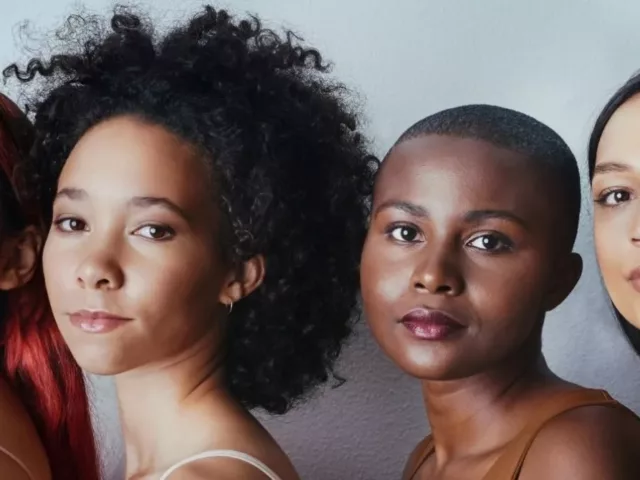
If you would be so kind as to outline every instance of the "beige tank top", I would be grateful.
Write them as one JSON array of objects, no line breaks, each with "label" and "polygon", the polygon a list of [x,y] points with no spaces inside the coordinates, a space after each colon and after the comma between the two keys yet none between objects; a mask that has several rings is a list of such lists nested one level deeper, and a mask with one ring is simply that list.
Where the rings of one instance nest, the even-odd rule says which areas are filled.
[{"label": "beige tank top", "polygon": [[[520,474],[526,456],[539,431],[552,419],[568,411],[587,406],[603,406],[623,409],[638,420],[638,416],[616,401],[606,392],[602,390],[578,389],[580,390],[569,391],[556,396],[550,401],[542,405],[518,436],[508,445],[482,480],[517,480]],[[434,451],[434,445],[430,435],[418,446],[413,465],[407,466],[405,480],[410,480],[414,478],[420,468]]]}]

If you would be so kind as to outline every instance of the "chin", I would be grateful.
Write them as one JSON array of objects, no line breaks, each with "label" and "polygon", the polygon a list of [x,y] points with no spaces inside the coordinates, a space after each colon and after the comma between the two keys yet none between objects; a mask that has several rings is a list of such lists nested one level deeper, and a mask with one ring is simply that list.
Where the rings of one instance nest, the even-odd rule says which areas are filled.
[{"label": "chin", "polygon": [[125,372],[131,370],[131,365],[128,364],[122,355],[117,355],[122,352],[104,351],[99,351],[103,349],[89,348],[70,348],[72,354],[79,366],[86,372],[94,375],[105,376],[117,375]]},{"label": "chin", "polygon": [[473,375],[475,371],[469,364],[452,352],[439,351],[439,349],[423,348],[407,348],[398,355],[390,356],[394,363],[401,368],[404,372],[413,377],[422,381],[443,381],[458,380]]},{"label": "chin", "polygon": [[428,364],[419,363],[408,361],[399,363],[400,368],[409,375],[421,381],[446,381],[464,378],[465,376],[456,371],[457,369],[447,364],[432,363]]},{"label": "chin", "polygon": [[640,329],[640,296],[637,291],[631,290],[627,292],[625,292],[624,302],[615,302],[619,299],[613,296],[613,301],[614,305],[627,322],[636,328]]}]

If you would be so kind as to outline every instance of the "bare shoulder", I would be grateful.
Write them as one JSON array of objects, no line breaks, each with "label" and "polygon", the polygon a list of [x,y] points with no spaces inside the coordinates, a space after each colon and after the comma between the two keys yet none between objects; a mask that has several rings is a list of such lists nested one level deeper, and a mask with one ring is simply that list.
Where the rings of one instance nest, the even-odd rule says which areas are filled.
[{"label": "bare shoulder", "polygon": [[20,478],[17,473],[15,477],[4,475],[4,469],[18,468],[24,474],[24,469],[15,461],[14,456],[27,467],[36,480],[49,480],[51,476],[46,453],[35,428],[27,412],[7,383],[0,379],[0,426],[0,468],[0,478]]},{"label": "bare shoulder", "polygon": [[[299,476],[289,458],[276,441],[260,423],[249,413],[241,412],[237,414],[232,414],[216,422],[218,433],[225,432],[223,437],[218,437],[216,441],[206,448],[210,451],[230,451],[245,457],[250,456],[249,461],[256,460],[272,471],[282,480],[299,480]],[[189,463],[175,471],[171,476],[169,480],[207,480],[213,478],[217,480],[234,480],[240,478],[248,480],[269,480],[268,476],[255,466],[245,460],[224,455],[208,458],[203,458]]]},{"label": "bare shoulder", "polygon": [[614,478],[618,480],[630,480],[640,478],[640,420],[621,408],[590,406],[569,411],[551,420],[540,432],[534,441],[525,459],[520,480],[536,480],[542,478],[550,480],[572,478],[583,480]]},{"label": "bare shoulder", "polygon": [[418,465],[422,460],[430,443],[430,437],[426,437],[416,446],[410,454],[405,465],[402,477],[403,480],[408,480],[418,466]]},{"label": "bare shoulder", "polygon": [[31,477],[25,469],[19,464],[10,456],[0,450],[0,478],[8,478],[14,480],[31,480]]}]

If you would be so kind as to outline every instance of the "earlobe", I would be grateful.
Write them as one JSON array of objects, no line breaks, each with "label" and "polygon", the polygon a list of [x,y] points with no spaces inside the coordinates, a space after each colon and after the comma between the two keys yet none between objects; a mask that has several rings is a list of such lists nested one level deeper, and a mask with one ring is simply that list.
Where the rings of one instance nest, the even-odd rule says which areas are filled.
[{"label": "earlobe", "polygon": [[565,262],[560,263],[559,270],[554,270],[555,276],[555,280],[552,285],[552,288],[548,297],[547,308],[547,312],[556,308],[569,296],[576,286],[581,277],[583,269],[583,262],[581,257],[578,253],[572,252]]},{"label": "earlobe", "polygon": [[257,289],[262,284],[265,274],[265,260],[263,255],[257,255],[244,263],[238,271],[231,272],[220,295],[220,302],[226,305],[236,303]]},{"label": "earlobe", "polygon": [[34,274],[37,268],[42,244],[42,237],[37,228],[30,226],[17,235],[6,239],[2,244],[0,251],[0,290],[7,291],[24,285],[30,281]]}]

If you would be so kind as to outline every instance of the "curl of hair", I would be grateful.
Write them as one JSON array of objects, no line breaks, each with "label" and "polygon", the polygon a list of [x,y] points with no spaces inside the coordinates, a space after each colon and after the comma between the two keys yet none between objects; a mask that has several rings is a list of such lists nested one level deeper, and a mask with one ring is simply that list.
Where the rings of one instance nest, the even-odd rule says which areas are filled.
[{"label": "curl of hair", "polygon": [[236,266],[260,253],[266,258],[266,276],[260,288],[234,306],[229,323],[225,366],[229,390],[248,408],[261,408],[272,413],[284,413],[317,386],[329,380],[340,380],[333,367],[356,317],[359,286],[359,260],[366,229],[373,178],[379,162],[369,154],[366,140],[359,132],[358,112],[347,100],[347,89],[327,79],[328,67],[317,50],[306,47],[294,33],[279,34],[264,27],[256,16],[236,19],[226,11],[207,7],[185,24],[157,38],[150,20],[120,5],[105,28],[99,17],[73,16],[66,22],[62,53],[47,59],[32,59],[23,70],[14,64],[4,70],[5,77],[15,76],[27,86],[38,76],[45,77],[45,90],[35,86],[29,109],[34,112],[37,135],[32,155],[38,175],[33,179],[45,187],[41,192],[48,216],[59,174],[72,148],[88,129],[106,119],[127,114],[164,127],[196,147],[211,166],[217,198],[225,218],[221,246],[231,263]]},{"label": "curl of hair", "polygon": [[[0,323],[0,375],[7,379],[28,411],[46,450],[53,479],[98,480],[100,473],[90,414],[90,407],[83,374],[70,353],[56,325],[49,306],[40,266],[30,282],[24,286],[1,294],[2,316]],[[41,221],[32,199],[26,193],[20,180],[22,170],[21,157],[26,156],[27,146],[32,137],[32,126],[12,102],[0,94],[0,163],[2,170],[0,177],[0,236],[14,235],[29,225],[39,226]]]},{"label": "curl of hair", "polygon": [[[588,169],[590,181],[593,180],[594,171],[597,157],[597,152],[601,137],[607,124],[613,115],[623,104],[636,95],[640,93],[640,72],[628,80],[623,86],[619,88],[609,100],[599,115],[596,121],[590,137],[588,148]],[[640,330],[628,321],[613,304],[614,313],[619,324],[635,352],[640,356]]]}]

